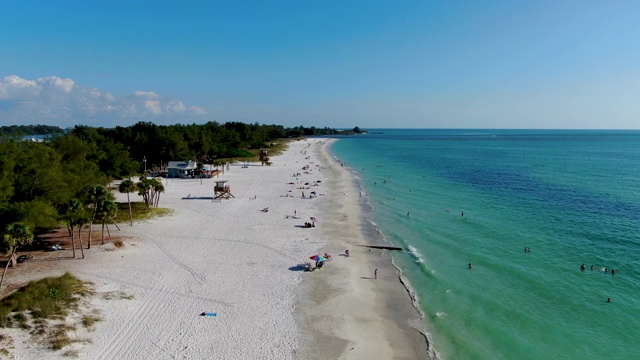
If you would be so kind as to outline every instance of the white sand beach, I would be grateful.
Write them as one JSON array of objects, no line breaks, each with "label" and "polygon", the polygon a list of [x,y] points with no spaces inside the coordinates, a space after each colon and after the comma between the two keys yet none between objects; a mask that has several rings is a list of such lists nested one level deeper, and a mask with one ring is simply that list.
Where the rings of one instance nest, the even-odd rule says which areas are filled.
[{"label": "white sand beach", "polygon": [[[422,359],[430,357],[425,337],[409,325],[419,317],[387,254],[359,246],[375,240],[365,239],[361,230],[360,199],[352,178],[346,169],[333,161],[325,148],[332,140],[311,139],[291,142],[286,153],[272,158],[273,166],[236,164],[218,178],[227,180],[235,199],[212,201],[214,179],[164,179],[165,191],[161,196],[160,206],[175,210],[171,215],[134,224],[120,223],[121,232],[111,228],[112,234],[121,238],[125,246],[116,249],[111,242],[102,246],[94,234],[94,248],[85,251],[86,259],[70,259],[71,249],[59,252],[57,261],[36,258],[9,272],[5,284],[21,284],[35,276],[28,268],[46,269],[46,275],[56,276],[68,271],[81,279],[94,283],[97,294],[92,302],[103,320],[95,325],[95,331],[73,335],[87,341],[73,344],[72,348],[54,352],[34,343],[16,330],[1,330],[15,339],[12,352],[15,359],[45,359],[64,358],[65,351],[72,351],[81,359]],[[301,266],[312,255],[325,252],[333,256],[320,271],[304,272]],[[314,228],[303,228],[311,216],[317,219]],[[121,299],[104,299],[113,293],[126,295]],[[117,194],[117,200],[126,202],[126,195]],[[345,249],[350,249],[351,257],[341,256]],[[217,316],[200,316],[203,311]],[[373,279],[374,269],[378,269],[377,279]]]}]

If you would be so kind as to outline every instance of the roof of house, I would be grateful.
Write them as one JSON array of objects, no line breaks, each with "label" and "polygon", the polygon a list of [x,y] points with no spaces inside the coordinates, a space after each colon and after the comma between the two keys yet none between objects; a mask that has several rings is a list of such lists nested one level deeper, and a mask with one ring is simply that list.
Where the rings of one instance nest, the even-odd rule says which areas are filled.
[{"label": "roof of house", "polygon": [[193,170],[197,168],[197,162],[190,160],[186,161],[170,161],[168,164],[167,168],[170,169],[191,170]]}]

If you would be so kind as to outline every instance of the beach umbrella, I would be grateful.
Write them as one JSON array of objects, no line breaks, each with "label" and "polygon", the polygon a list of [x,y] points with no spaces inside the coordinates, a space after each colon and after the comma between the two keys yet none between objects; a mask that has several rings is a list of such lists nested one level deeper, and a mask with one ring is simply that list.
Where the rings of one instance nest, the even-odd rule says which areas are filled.
[{"label": "beach umbrella", "polygon": [[310,259],[316,261],[325,261],[325,260],[322,256],[318,255],[317,255],[310,256]]},{"label": "beach umbrella", "polygon": [[318,222],[317,218],[312,216],[312,217],[309,218],[314,222]]}]

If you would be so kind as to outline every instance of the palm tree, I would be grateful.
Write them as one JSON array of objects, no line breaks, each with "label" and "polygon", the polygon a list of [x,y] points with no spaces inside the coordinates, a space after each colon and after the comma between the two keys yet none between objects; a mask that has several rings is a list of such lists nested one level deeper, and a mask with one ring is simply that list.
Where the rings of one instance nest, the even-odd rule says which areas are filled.
[{"label": "palm tree", "polygon": [[224,167],[225,163],[223,160],[219,159],[215,159],[212,164],[216,166],[216,177],[219,177],[219,167],[222,166],[222,172],[224,175]]},{"label": "palm tree", "polygon": [[88,250],[91,246],[92,234],[92,225],[96,217],[97,212],[104,202],[108,200],[113,200],[113,196],[105,186],[101,185],[97,185],[89,190],[89,200],[91,203],[90,205],[93,211],[89,225],[89,231]]},{"label": "palm tree", "polygon": [[33,237],[33,233],[29,227],[22,223],[16,222],[7,226],[5,233],[3,237],[3,241],[1,245],[4,250],[11,253],[10,257],[6,265],[2,276],[0,279],[0,289],[4,280],[9,264],[16,264],[15,255],[19,247],[32,243]]},{"label": "palm tree", "polygon": [[117,205],[112,199],[107,199],[99,204],[96,213],[96,218],[102,221],[102,235],[101,233],[102,240],[102,244],[104,244],[104,233],[106,222],[109,220],[113,221],[113,217],[115,217],[117,213]]},{"label": "palm tree", "polygon": [[153,179],[152,184],[153,188],[154,200],[154,207],[158,208],[159,203],[160,195],[165,190],[163,185],[162,182],[157,180],[158,179]]},{"label": "palm tree", "polygon": [[145,177],[141,177],[139,182],[135,184],[138,191],[138,195],[142,197],[144,202],[147,207],[151,207],[150,201],[150,195],[151,187],[150,180]]},{"label": "palm tree", "polygon": [[[73,258],[75,258],[75,232],[74,228],[84,221],[83,219],[87,217],[86,212],[84,208],[82,203],[77,199],[71,199],[63,206],[63,215],[62,217],[65,221],[69,230],[71,237],[72,242]],[[82,252],[82,257],[84,258],[83,250]],[[82,242],[81,244],[81,251],[82,249]]]},{"label": "palm tree", "polygon": [[160,194],[162,192],[164,192],[164,187],[162,184],[162,182],[154,178],[152,179],[141,178],[140,181],[136,185],[138,190],[138,194],[143,197],[143,199],[148,207],[157,207],[159,202]]},{"label": "palm tree", "polygon": [[127,193],[127,197],[129,209],[130,220],[130,224],[132,227],[132,211],[131,206],[130,197],[129,193],[133,192],[136,190],[136,186],[134,182],[129,179],[125,179],[127,180],[123,180],[119,186],[119,192],[122,193]]},{"label": "palm tree", "polygon": [[204,168],[204,164],[202,162],[198,162],[196,168],[197,173],[199,174],[201,184],[202,186],[202,176]]},{"label": "palm tree", "polygon": [[85,258],[83,248],[83,243],[82,239],[81,234],[82,227],[84,227],[84,225],[88,224],[90,220],[88,216],[85,211],[83,216],[77,218],[76,221],[76,226],[77,224],[79,243],[80,241],[81,258],[83,259]]}]

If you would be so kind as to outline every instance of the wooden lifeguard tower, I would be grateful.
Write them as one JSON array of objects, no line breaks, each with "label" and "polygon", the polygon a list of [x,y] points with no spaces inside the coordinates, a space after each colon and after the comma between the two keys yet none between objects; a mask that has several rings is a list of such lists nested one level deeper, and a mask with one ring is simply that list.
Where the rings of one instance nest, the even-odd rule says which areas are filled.
[{"label": "wooden lifeguard tower", "polygon": [[272,164],[268,155],[268,153],[266,149],[262,149],[259,156],[261,164],[261,165],[265,165],[265,164],[269,166]]},{"label": "wooden lifeguard tower", "polygon": [[230,187],[227,183],[228,180],[216,180],[215,182],[214,193],[214,200],[219,199],[226,199],[235,198],[235,196],[231,193],[230,188]]}]

